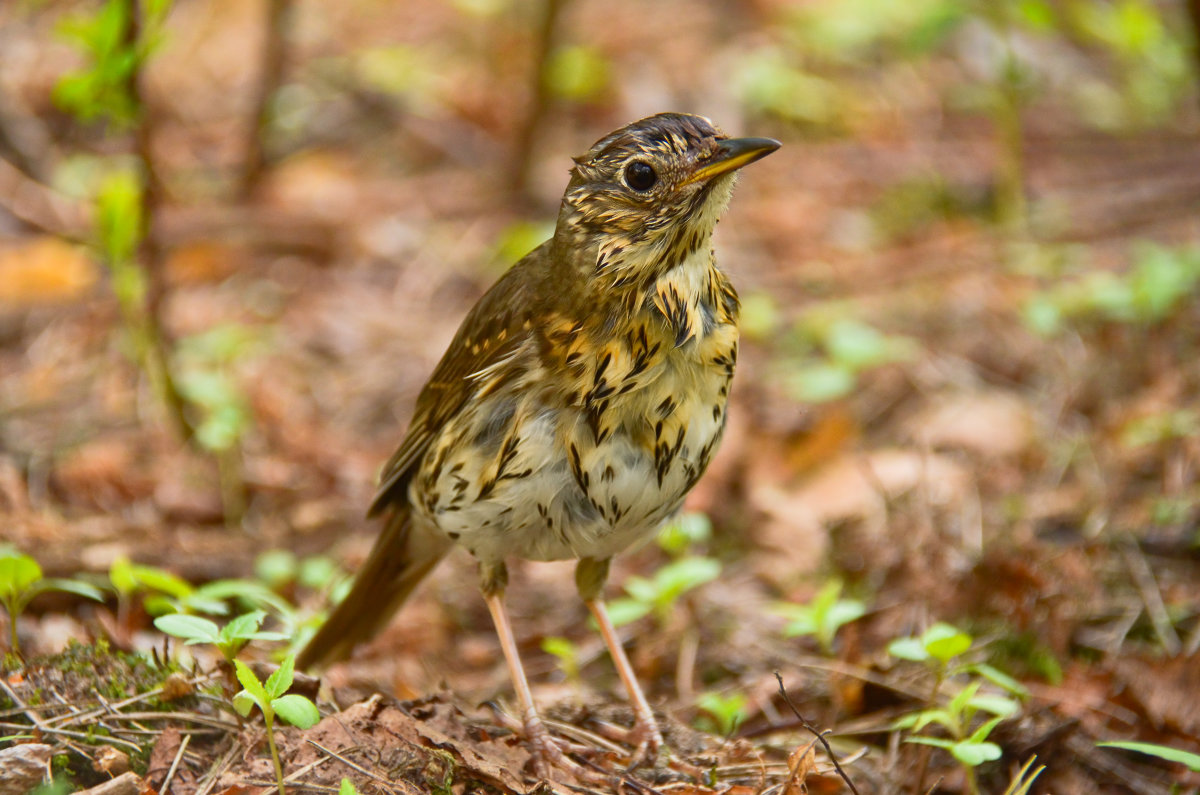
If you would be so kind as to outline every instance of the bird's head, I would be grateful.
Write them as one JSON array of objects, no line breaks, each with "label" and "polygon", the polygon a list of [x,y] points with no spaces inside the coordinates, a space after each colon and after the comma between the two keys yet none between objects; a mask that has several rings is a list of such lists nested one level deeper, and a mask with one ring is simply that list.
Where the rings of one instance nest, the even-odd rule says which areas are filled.
[{"label": "bird's head", "polygon": [[780,142],[764,138],[729,138],[705,117],[665,112],[637,121],[602,138],[575,161],[558,220],[554,244],[578,266],[627,284],[667,272],[701,247],[707,247],[713,229],[729,200],[738,169],[777,150]]}]

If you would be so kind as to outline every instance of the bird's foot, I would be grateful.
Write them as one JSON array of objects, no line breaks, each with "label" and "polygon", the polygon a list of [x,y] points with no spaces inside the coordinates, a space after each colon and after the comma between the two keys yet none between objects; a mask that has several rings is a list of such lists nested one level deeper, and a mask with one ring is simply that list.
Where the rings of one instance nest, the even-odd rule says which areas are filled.
[{"label": "bird's foot", "polygon": [[598,727],[601,734],[607,738],[634,747],[629,756],[629,769],[648,762],[653,763],[657,758],[659,752],[664,746],[662,734],[653,716],[642,716],[638,715],[632,728],[627,728],[607,723],[600,723]]},{"label": "bird's foot", "polygon": [[499,721],[515,733],[523,734],[531,753],[534,773],[541,780],[551,780],[551,771],[557,769],[568,773],[580,780],[592,784],[608,783],[608,777],[586,767],[567,756],[567,752],[586,750],[569,742],[565,739],[553,736],[537,713],[531,711],[525,715],[523,721],[518,721],[493,705],[494,713]]}]

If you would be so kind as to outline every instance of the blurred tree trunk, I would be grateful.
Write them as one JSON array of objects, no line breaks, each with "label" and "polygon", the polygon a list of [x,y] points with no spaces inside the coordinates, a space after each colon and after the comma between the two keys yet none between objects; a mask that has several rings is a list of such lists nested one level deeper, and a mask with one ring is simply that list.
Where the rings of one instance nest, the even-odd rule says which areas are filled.
[{"label": "blurred tree trunk", "polygon": [[265,27],[258,81],[254,101],[252,121],[247,131],[239,191],[241,198],[245,199],[252,195],[262,176],[266,162],[263,139],[271,118],[270,103],[282,80],[286,63],[287,47],[287,36],[293,4],[293,0],[267,0]]},{"label": "blurred tree trunk", "polygon": [[545,122],[551,103],[551,97],[545,76],[546,64],[557,42],[558,22],[568,0],[545,0],[535,45],[531,78],[533,91],[533,98],[517,132],[516,142],[510,168],[509,183],[512,190],[523,197],[528,198],[529,182],[533,156],[537,146],[539,130]]}]

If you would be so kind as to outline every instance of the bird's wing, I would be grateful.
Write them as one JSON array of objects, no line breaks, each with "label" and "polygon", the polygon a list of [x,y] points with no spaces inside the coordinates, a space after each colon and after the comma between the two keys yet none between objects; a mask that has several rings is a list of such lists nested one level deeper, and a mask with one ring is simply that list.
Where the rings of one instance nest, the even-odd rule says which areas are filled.
[{"label": "bird's wing", "polygon": [[408,483],[425,454],[448,421],[456,415],[479,386],[479,374],[501,367],[531,339],[532,296],[536,291],[537,276],[546,269],[549,259],[549,243],[545,243],[514,266],[482,297],[464,319],[453,340],[418,397],[407,435],[384,467],[377,492],[368,511],[369,516],[376,516],[392,504],[405,502]]}]

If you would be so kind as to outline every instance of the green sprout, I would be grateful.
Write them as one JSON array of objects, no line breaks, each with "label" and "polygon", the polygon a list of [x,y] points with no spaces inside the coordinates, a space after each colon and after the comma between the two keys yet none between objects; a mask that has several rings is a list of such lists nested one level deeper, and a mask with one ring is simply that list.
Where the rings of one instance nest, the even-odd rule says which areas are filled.
[{"label": "green sprout", "polygon": [[288,640],[288,635],[279,632],[261,631],[260,627],[267,614],[261,610],[256,610],[236,617],[221,627],[211,620],[198,616],[176,613],[160,616],[154,620],[154,626],[166,634],[183,639],[187,646],[208,643],[214,645],[227,661],[231,662],[246,644],[252,640],[275,641]]},{"label": "green sprout", "polygon": [[707,542],[712,538],[712,522],[706,514],[699,512],[692,512],[679,515],[660,530],[657,540],[658,546],[673,557],[684,555],[689,549]]},{"label": "green sprout", "polygon": [[555,657],[558,661],[558,665],[567,680],[571,682],[579,682],[580,668],[579,650],[576,644],[567,638],[556,636],[544,638],[541,644],[541,650]]},{"label": "green sprout", "polygon": [[667,624],[677,602],[683,594],[714,579],[719,575],[721,567],[719,561],[704,557],[684,557],[661,568],[650,578],[630,576],[623,587],[630,596],[613,600],[609,606],[610,616],[615,626],[627,624],[653,613],[660,626]]},{"label": "green sprout", "polygon": [[[974,681],[963,688],[943,707],[919,711],[902,717],[893,724],[894,729],[909,729],[918,733],[931,724],[940,725],[949,733],[950,739],[921,736],[908,737],[906,742],[928,745],[946,749],[969,770],[981,764],[1001,757],[1002,749],[987,739],[991,731],[1003,720],[1014,715],[1019,710],[1019,704],[1012,699],[1003,696],[979,693],[982,682]],[[973,720],[978,712],[985,712],[995,716],[972,730]]]},{"label": "green sprout", "polygon": [[[955,661],[973,648],[974,640],[971,635],[939,621],[920,636],[897,639],[888,645],[888,653],[895,657],[925,664],[933,670],[936,679],[928,703],[937,705],[939,692],[949,677],[967,674],[970,678],[945,705],[917,711],[903,716],[892,727],[920,732],[930,725],[941,726],[950,737],[910,736],[906,742],[944,748],[963,765],[969,792],[979,793],[974,770],[979,765],[999,758],[1002,752],[998,745],[988,740],[991,731],[1002,721],[1016,714],[1020,707],[1018,701],[1006,695],[979,692],[985,680],[998,686],[1012,695],[1023,698],[1029,693],[1019,682],[990,665]],[[977,726],[975,718],[984,712],[993,716]]]},{"label": "green sprout", "polygon": [[778,603],[773,610],[790,621],[784,629],[784,636],[791,637],[814,635],[824,653],[832,655],[835,635],[842,626],[860,618],[867,612],[866,604],[857,600],[840,598],[843,587],[841,580],[833,580],[824,586],[808,605]]},{"label": "green sprout", "polygon": [[0,599],[9,617],[10,632],[9,647],[14,654],[20,654],[17,626],[19,617],[33,598],[45,592],[54,591],[69,593],[97,601],[104,601],[104,595],[101,590],[89,584],[75,580],[58,578],[45,578],[42,569],[35,559],[8,547],[0,547]]},{"label": "green sprout", "polygon": [[700,695],[696,700],[696,706],[703,714],[697,719],[697,728],[710,731],[724,737],[731,736],[745,718],[746,697],[739,693],[724,694],[713,691],[709,691]]},{"label": "green sprout", "polygon": [[320,713],[312,701],[302,695],[286,693],[293,681],[294,655],[289,655],[264,684],[245,663],[239,660],[233,660],[238,681],[242,684],[244,689],[234,696],[233,705],[240,715],[247,717],[256,705],[264,717],[268,743],[273,762],[280,795],[286,795],[283,771],[273,733],[274,720],[276,716],[287,723],[306,730],[320,721]]}]

